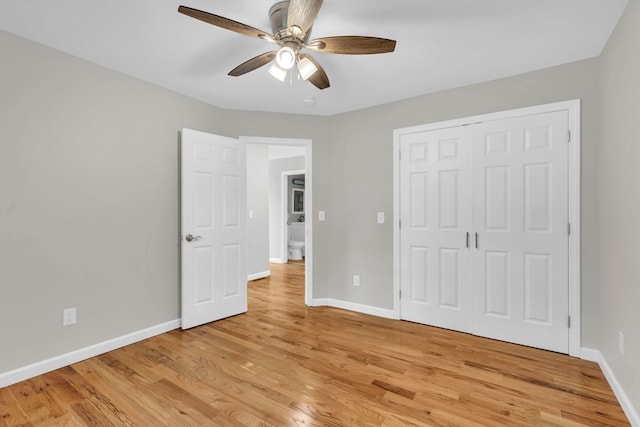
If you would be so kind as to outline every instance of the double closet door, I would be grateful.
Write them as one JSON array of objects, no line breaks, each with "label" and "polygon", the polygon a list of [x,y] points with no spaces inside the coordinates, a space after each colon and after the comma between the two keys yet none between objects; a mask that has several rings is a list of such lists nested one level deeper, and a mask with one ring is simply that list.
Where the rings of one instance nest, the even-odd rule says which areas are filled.
[{"label": "double closet door", "polygon": [[403,134],[400,138],[400,312],[403,319],[550,350],[567,353],[569,336],[568,313],[568,111],[553,112],[491,121],[456,127]]}]

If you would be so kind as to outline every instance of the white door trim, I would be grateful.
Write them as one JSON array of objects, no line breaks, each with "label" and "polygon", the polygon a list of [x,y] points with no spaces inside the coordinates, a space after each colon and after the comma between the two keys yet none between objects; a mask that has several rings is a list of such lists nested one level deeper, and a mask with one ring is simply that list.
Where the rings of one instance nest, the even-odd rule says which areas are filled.
[{"label": "white door trim", "polygon": [[474,123],[566,110],[569,117],[570,142],[568,148],[568,174],[569,210],[568,215],[571,226],[568,251],[569,259],[569,313],[571,320],[571,326],[569,330],[569,354],[576,357],[580,357],[581,347],[581,318],[580,239],[581,228],[580,221],[580,148],[581,142],[580,123],[581,103],[579,99],[542,105],[486,114],[434,123],[398,129],[394,129],[393,154],[393,247],[394,257],[393,262],[394,318],[400,319],[400,140],[400,136],[414,133],[473,124]]},{"label": "white door trim", "polygon": [[[247,143],[256,144],[285,145],[304,147],[305,151],[305,218],[313,219],[313,210],[312,205],[313,201],[312,192],[313,188],[312,159],[312,140],[308,139],[276,138],[270,137],[239,136],[239,140]],[[306,225],[305,264],[305,303],[308,307],[312,305],[313,295],[313,220],[305,221]],[[286,243],[286,237],[284,241]]]}]

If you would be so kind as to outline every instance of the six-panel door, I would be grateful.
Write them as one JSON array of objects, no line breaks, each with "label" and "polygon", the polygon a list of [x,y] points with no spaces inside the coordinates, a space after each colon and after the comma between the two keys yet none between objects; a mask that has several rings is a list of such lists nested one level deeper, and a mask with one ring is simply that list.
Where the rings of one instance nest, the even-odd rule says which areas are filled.
[{"label": "six-panel door", "polygon": [[401,239],[402,246],[401,267],[401,311],[403,319],[464,331],[471,331],[471,270],[468,234],[471,228],[471,194],[470,190],[471,158],[471,127],[459,127],[403,136],[401,143]]},{"label": "six-panel door", "polygon": [[400,138],[400,258],[401,318],[413,321],[561,352],[568,353],[568,210],[567,157],[568,118],[566,110],[515,118],[490,121],[471,125],[403,134]]},{"label": "six-panel door", "polygon": [[478,247],[475,251],[473,261],[474,316],[473,321],[475,334],[564,353],[568,352],[568,206],[567,153],[568,118],[566,110],[550,113],[481,123],[474,126],[473,153],[473,228],[479,237]]},{"label": "six-panel door", "polygon": [[245,144],[237,140],[183,128],[182,133],[181,207],[182,227],[181,233],[182,281],[182,328],[188,328],[247,311],[246,234],[246,151]]}]

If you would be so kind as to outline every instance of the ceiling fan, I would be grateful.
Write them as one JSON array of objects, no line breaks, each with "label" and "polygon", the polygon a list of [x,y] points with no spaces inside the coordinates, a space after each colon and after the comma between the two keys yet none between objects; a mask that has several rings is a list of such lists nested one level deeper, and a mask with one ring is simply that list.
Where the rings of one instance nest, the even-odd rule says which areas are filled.
[{"label": "ceiling fan", "polygon": [[229,76],[241,76],[274,61],[268,73],[284,82],[288,71],[296,65],[301,78],[310,82],[319,89],[324,89],[330,86],[329,78],[317,61],[307,53],[302,53],[303,48],[317,52],[337,54],[373,54],[393,52],[397,41],[383,38],[362,36],[342,36],[326,37],[309,40],[312,26],[321,7],[323,0],[288,0],[279,2],[272,6],[269,12],[273,35],[239,22],[203,11],[184,6],[178,7],[178,12],[213,25],[248,36],[256,37],[280,46],[278,50],[266,52],[244,62],[229,72]]}]

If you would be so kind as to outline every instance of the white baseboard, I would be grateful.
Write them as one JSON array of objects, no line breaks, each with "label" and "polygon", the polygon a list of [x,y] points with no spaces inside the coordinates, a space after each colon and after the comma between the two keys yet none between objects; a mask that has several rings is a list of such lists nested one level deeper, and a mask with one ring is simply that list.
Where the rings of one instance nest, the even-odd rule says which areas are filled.
[{"label": "white baseboard", "polygon": [[178,328],[181,326],[181,320],[177,319],[171,321],[115,338],[48,359],[26,366],[0,374],[0,387],[5,387],[60,368],[128,345]]},{"label": "white baseboard", "polygon": [[373,315],[375,316],[393,319],[394,317],[394,311],[391,309],[385,309],[373,306],[372,306],[329,298],[312,299],[312,306],[327,306],[344,309],[365,314]]},{"label": "white baseboard", "polygon": [[326,306],[330,305],[328,303],[329,299],[327,298],[315,298],[311,300],[311,302],[310,306],[314,306],[312,307],[319,306]]},{"label": "white baseboard", "polygon": [[591,349],[582,347],[581,352],[581,358],[586,360],[593,361],[598,363],[622,408],[629,421],[633,427],[640,427],[640,415],[621,385],[605,359],[599,350]]},{"label": "white baseboard", "polygon": [[582,347],[580,351],[580,357],[581,359],[599,363],[602,358],[601,354],[598,350]]},{"label": "white baseboard", "polygon": [[[181,327],[181,319],[174,320],[80,349],[0,374],[0,387],[5,387],[60,368],[134,343]],[[600,351],[583,347],[580,354],[582,359],[598,363],[621,406],[633,427],[640,427],[640,415],[634,406]],[[392,310],[329,298],[317,298],[311,300],[311,306],[329,306],[381,317],[392,318],[394,314]]]},{"label": "white baseboard", "polygon": [[271,258],[270,257],[269,262],[274,263],[284,264],[287,263],[287,259],[277,258]]},{"label": "white baseboard", "polygon": [[257,280],[263,278],[268,277],[271,275],[270,270],[266,270],[268,271],[265,271],[248,275],[247,280],[250,281]]}]

